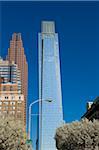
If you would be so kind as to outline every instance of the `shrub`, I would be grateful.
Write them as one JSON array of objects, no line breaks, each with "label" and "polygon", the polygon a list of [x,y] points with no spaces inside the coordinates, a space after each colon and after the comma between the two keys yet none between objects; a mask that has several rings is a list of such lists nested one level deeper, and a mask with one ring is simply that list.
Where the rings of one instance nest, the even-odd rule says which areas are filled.
[{"label": "shrub", "polygon": [[57,145],[58,150],[86,150],[84,149],[93,150],[98,149],[99,143],[99,121],[94,120],[93,122],[89,121],[86,119],[84,119],[84,120],[72,122],[73,123],[68,123],[57,129],[55,137],[56,143],[56,147]]}]

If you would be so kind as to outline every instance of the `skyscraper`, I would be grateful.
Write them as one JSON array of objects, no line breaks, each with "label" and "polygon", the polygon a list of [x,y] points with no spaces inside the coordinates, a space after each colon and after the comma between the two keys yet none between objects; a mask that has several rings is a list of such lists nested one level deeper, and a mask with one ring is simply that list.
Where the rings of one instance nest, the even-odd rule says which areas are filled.
[{"label": "skyscraper", "polygon": [[[38,144],[39,150],[56,150],[55,142],[54,138],[57,127],[59,127],[63,121],[62,101],[61,84],[60,68],[59,49],[58,35],[59,34],[55,33],[55,25],[53,21],[43,21],[42,24],[42,30],[40,34],[39,32],[39,37],[38,41],[39,47],[39,99],[43,100],[40,102],[39,103],[39,111],[40,115],[39,116],[39,133]],[[52,102],[50,103],[43,101],[47,99],[52,99]]]},{"label": "skyscraper", "polygon": [[[8,50],[8,58],[9,62],[10,62],[14,61],[15,63],[16,65],[17,63],[19,70],[20,68],[21,73],[21,77],[22,89],[22,93],[24,96],[25,101],[25,105],[24,109],[25,108],[24,112],[25,114],[23,115],[26,116],[26,103],[27,97],[28,81],[28,66],[26,58],[24,51],[23,43],[22,41],[21,34],[19,33],[14,33],[12,36],[12,40],[10,42],[10,48]],[[26,121],[26,117],[25,116],[25,121]]]}]

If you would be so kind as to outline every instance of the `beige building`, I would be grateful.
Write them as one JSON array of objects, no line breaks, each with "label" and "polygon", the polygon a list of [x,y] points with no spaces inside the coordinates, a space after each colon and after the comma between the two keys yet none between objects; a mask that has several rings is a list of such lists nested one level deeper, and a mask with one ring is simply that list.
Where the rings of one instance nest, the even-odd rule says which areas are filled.
[{"label": "beige building", "polygon": [[9,116],[14,117],[17,121],[17,119],[23,122],[24,124],[24,98],[23,94],[19,94],[17,88],[18,90],[17,85],[18,84],[7,83],[3,84],[5,83],[0,83],[0,116],[5,117]]},{"label": "beige building", "polygon": [[25,126],[25,119],[27,117],[23,114],[25,114],[24,110],[25,112],[25,103],[24,96],[21,91],[22,91],[21,88],[21,82],[20,71],[17,66],[17,65],[12,62],[13,63],[9,63],[9,62],[5,60],[5,61],[2,59],[0,59],[0,117],[5,117],[9,116],[14,117],[17,121],[17,119],[23,122]]}]

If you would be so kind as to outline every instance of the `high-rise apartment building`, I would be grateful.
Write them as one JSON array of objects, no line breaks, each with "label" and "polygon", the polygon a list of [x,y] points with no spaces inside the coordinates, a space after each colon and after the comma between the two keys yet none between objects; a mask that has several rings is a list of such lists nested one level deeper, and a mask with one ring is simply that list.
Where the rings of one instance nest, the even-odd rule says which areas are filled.
[{"label": "high-rise apartment building", "polygon": [[[24,113],[25,113],[24,116],[26,116],[26,105],[27,97],[28,81],[28,66],[25,53],[24,54],[24,49],[22,40],[21,35],[20,33],[14,33],[12,36],[12,38],[10,42],[10,48],[8,50],[8,58],[7,58],[11,64],[12,61],[14,61],[15,65],[16,63],[21,73],[21,79],[22,89],[22,93],[24,96],[25,101],[25,105],[24,110],[25,108]],[[25,119],[26,121],[26,118]]]},{"label": "high-rise apartment building", "polygon": [[21,73],[19,69],[18,70],[18,66],[12,61],[10,64],[8,60],[3,60],[1,57],[0,59],[0,76],[3,80],[4,83],[8,83],[9,82],[14,84],[15,83],[19,84],[18,85],[18,93],[21,93],[22,86],[21,83]]},{"label": "high-rise apartment building", "polygon": [[[40,112],[39,119],[39,130],[38,145],[38,149],[41,150],[56,150],[55,142],[54,138],[57,127],[59,127],[63,121],[62,101],[61,83],[60,68],[59,48],[58,35],[59,34],[55,33],[55,25],[53,21],[43,21],[42,24],[42,31],[43,32],[39,33],[39,42],[38,40],[39,48],[39,99],[43,100],[41,102],[39,102],[39,114]],[[48,99],[50,99],[53,101],[50,103],[43,101]]]},{"label": "high-rise apartment building", "polygon": [[24,119],[25,121],[24,110],[24,96],[25,95],[21,94],[21,79],[20,72],[17,66],[17,65],[12,62],[13,63],[9,63],[9,61],[4,60],[0,58],[0,117],[6,117],[10,116],[17,120],[18,120],[22,121],[25,126],[25,124]]}]

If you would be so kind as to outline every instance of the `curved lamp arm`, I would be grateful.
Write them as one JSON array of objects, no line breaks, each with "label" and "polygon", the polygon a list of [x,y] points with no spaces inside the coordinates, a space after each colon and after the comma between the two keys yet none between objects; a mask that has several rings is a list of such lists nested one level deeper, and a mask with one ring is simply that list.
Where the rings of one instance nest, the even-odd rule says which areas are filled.
[{"label": "curved lamp arm", "polygon": [[29,126],[28,130],[29,138],[30,139],[31,126],[31,111],[32,105],[33,105],[39,102],[44,101],[48,102],[52,102],[52,100],[50,99],[38,99],[34,101],[29,105]]}]

